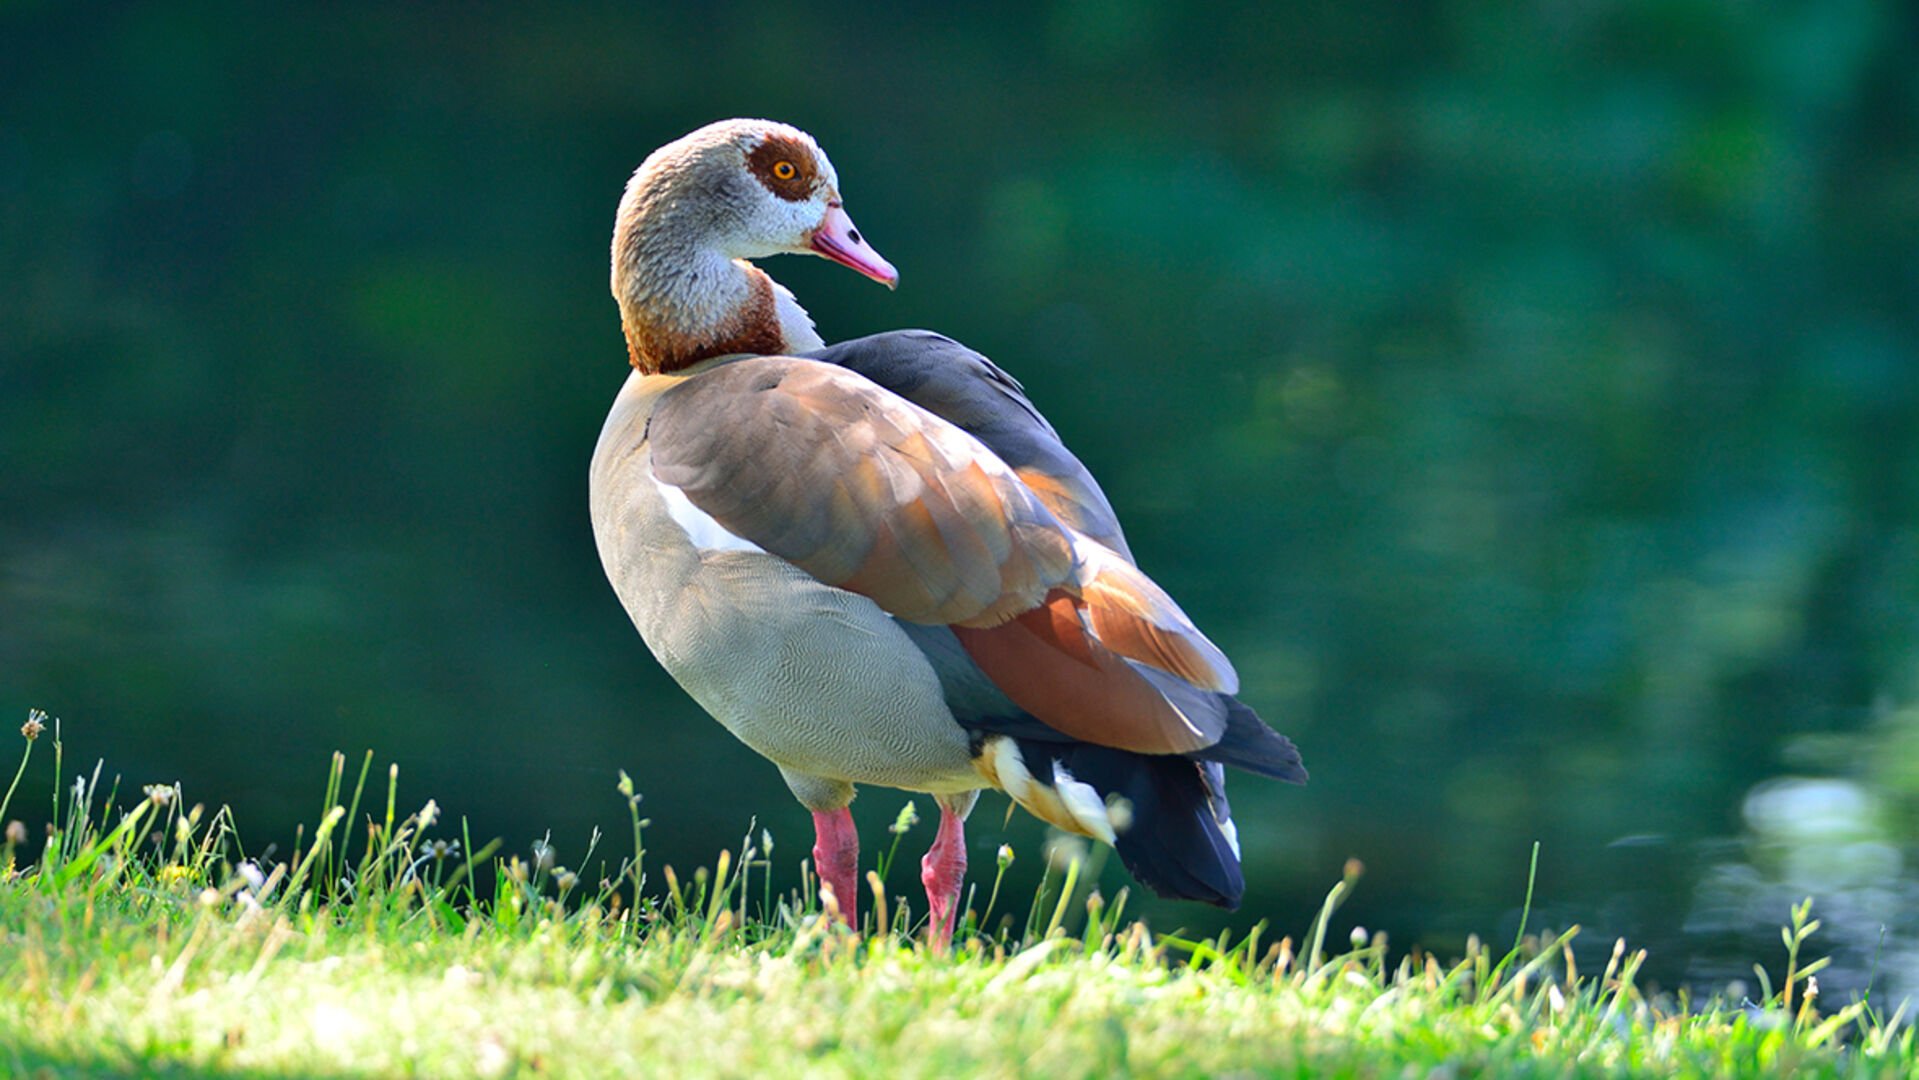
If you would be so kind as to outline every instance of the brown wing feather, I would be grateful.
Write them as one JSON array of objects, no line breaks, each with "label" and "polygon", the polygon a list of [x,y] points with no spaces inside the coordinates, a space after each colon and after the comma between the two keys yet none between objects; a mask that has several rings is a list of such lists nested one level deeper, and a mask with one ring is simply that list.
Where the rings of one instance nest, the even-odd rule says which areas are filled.
[{"label": "brown wing feather", "polygon": [[894,616],[914,622],[993,626],[1038,605],[1049,589],[1073,578],[1075,561],[1070,536],[1016,476],[971,437],[845,369],[802,359],[763,357],[727,364],[690,379],[661,396],[649,429],[654,473],[729,530],[792,562],[824,582],[868,595]]},{"label": "brown wing feather", "polygon": [[1017,468],[1015,472],[1053,514],[1076,530],[1131,560],[1131,556],[1112,510],[1099,490],[1091,484],[1091,477],[1081,468],[1073,472],[1049,473],[1046,467],[1059,467],[1047,462],[1047,466],[1031,465]]},{"label": "brown wing feather", "polygon": [[1069,450],[1027,396],[1019,382],[982,355],[942,335],[922,330],[892,331],[830,346],[808,355],[852,370],[975,436],[1016,473],[1060,521],[1131,560],[1117,517],[1093,477]]},{"label": "brown wing feather", "polygon": [[756,357],[705,371],[662,395],[648,427],[653,472],[727,529],[833,585],[866,595],[902,621],[950,625],[981,670],[1017,704],[1061,732],[1097,744],[1144,753],[1186,753],[1214,744],[1223,730],[1208,718],[1188,718],[1128,662],[1152,666],[1206,689],[1230,689],[1236,680],[1229,663],[1159,588],[1116,552],[1063,523],[1047,507],[1064,489],[1034,491],[1034,474],[1017,475],[972,436],[846,369],[797,358]]},{"label": "brown wing feather", "polygon": [[1213,745],[1224,731],[1217,723],[1202,729],[1178,710],[1112,650],[1085,631],[1076,600],[1064,591],[1053,591],[1042,606],[1000,626],[986,629],[953,628],[955,635],[980,669],[1017,705],[1066,735],[1104,746],[1148,754],[1186,753]]},{"label": "brown wing feather", "polygon": [[1104,549],[1083,544],[1078,549],[1083,557],[1076,582],[1090,629],[1105,645],[1122,655],[1178,677],[1202,689],[1234,694],[1238,690],[1238,677],[1227,657],[1191,623],[1170,596],[1129,562]]}]

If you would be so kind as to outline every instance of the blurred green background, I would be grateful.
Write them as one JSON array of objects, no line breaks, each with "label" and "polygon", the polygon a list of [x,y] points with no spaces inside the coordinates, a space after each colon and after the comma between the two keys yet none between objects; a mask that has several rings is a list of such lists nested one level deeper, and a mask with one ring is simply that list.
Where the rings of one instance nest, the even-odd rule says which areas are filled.
[{"label": "blurred green background", "polygon": [[[1774,953],[1787,901],[1817,893],[1846,977],[1919,978],[1919,374],[1919,20],[1905,3],[1555,0],[1524,5],[1376,0],[1214,7],[1147,0],[829,8],[621,3],[514,12],[457,5],[0,4],[0,716],[39,706],[63,718],[69,763],[102,757],[131,783],[181,780],[190,798],[232,803],[254,848],[315,817],[331,750],[400,762],[403,804],[430,797],[518,851],[550,829],[562,862],[581,857],[590,828],[621,829],[616,766],[645,792],[655,856],[685,867],[735,843],[756,815],[788,872],[811,842],[807,818],[769,767],[704,718],[654,665],[602,579],[585,514],[585,463],[626,364],[605,267],[614,202],[649,149],[713,118],[768,115],[810,129],[834,158],[853,217],[904,275],[896,295],[816,259],[768,261],[834,339],[912,325],[946,331],[1010,368],[1107,487],[1143,564],[1238,661],[1249,701],[1302,745],[1315,780],[1301,791],[1242,776],[1232,788],[1252,886],[1239,927],[1265,916],[1297,931],[1350,855],[1367,863],[1353,918],[1441,949],[1515,929],[1531,841],[1543,842],[1534,924],[1583,922],[1596,949],[1629,933],[1667,983],[1732,978]],[[992,796],[973,820],[975,868],[1009,838],[1036,872],[1039,829]],[[858,806],[872,852],[903,797],[871,789]],[[1158,926],[1219,927],[1211,908],[1154,905]],[[45,793],[52,755],[37,755],[28,788]]]}]

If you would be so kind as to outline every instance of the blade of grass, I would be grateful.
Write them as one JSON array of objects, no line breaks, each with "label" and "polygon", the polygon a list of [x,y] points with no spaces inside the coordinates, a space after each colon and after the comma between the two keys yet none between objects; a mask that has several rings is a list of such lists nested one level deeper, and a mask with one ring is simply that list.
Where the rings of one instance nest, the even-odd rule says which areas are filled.
[{"label": "blade of grass", "polygon": [[[6,821],[6,811],[28,764],[38,733],[25,737],[25,749],[20,763],[4,797],[0,797],[0,826]],[[36,713],[29,713],[29,725],[37,719]]]}]

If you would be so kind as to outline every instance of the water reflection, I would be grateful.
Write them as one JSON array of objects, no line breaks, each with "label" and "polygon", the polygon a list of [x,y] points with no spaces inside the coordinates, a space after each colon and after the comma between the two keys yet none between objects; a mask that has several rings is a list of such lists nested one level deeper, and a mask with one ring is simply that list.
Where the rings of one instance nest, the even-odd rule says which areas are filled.
[{"label": "water reflection", "polygon": [[1783,948],[1770,928],[1784,923],[1790,905],[1808,896],[1816,898],[1814,914],[1822,923],[1812,955],[1832,955],[1832,964],[1820,977],[1828,992],[1863,993],[1868,986],[1891,1002],[1919,989],[1919,883],[1908,871],[1885,800],[1864,785],[1845,779],[1786,777],[1765,782],[1752,790],[1743,803],[1744,836],[1709,857],[1684,928],[1696,946],[1688,980],[1716,988],[1750,976],[1753,960],[1765,962],[1776,983]]}]

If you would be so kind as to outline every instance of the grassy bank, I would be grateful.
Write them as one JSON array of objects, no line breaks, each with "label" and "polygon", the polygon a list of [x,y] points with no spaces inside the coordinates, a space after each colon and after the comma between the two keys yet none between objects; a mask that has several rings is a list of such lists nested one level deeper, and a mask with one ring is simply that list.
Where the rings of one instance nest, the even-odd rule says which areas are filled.
[{"label": "grassy bank", "polygon": [[[644,866],[637,802],[627,788],[634,835],[617,869],[590,886],[568,868],[478,851],[431,806],[401,815],[392,788],[336,760],[319,823],[284,860],[248,859],[224,813],[189,805],[177,789],[115,794],[97,773],[62,784],[58,830],[29,840],[12,830],[0,859],[0,1071],[9,1075],[118,1073],[340,1076],[671,1075],[1205,1075],[1227,1073],[1342,1075],[1610,1075],[1909,1074],[1919,1062],[1910,1027],[1859,1002],[1833,1008],[1810,992],[1812,921],[1796,912],[1793,957],[1761,1006],[1651,999],[1634,983],[1641,956],[1621,944],[1601,971],[1580,971],[1569,946],[1576,931],[1540,934],[1512,951],[1476,947],[1458,961],[1395,954],[1385,941],[1337,929],[1336,908],[1353,879],[1337,884],[1320,919],[1295,938],[1192,942],[1163,937],[1125,918],[1123,896],[1102,903],[1058,882],[1022,928],[964,935],[954,956],[935,956],[911,943],[902,906],[867,896],[867,933],[854,935],[822,916],[808,891],[780,898],[764,888],[764,856],[750,845],[692,876]],[[498,882],[476,895],[476,877]]]}]

